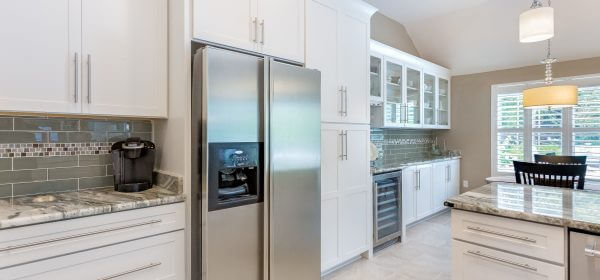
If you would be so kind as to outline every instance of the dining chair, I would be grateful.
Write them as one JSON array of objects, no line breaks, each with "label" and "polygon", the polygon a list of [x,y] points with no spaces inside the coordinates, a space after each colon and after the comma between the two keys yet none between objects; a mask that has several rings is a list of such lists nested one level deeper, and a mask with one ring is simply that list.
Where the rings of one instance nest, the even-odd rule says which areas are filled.
[{"label": "dining chair", "polygon": [[536,154],[534,157],[536,163],[549,164],[575,165],[577,165],[586,164],[587,156],[563,156],[547,155],[543,155]]},{"label": "dining chair", "polygon": [[537,185],[576,189],[584,189],[585,178],[587,167],[586,165],[545,164],[515,161],[513,163],[514,167],[516,183],[520,184]]}]

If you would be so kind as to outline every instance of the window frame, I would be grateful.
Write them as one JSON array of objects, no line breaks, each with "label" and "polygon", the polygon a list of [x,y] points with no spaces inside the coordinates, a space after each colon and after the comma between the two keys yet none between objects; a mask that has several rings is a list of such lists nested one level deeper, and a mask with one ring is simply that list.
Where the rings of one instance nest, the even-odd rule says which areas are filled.
[{"label": "window frame", "polygon": [[[574,129],[573,124],[573,108],[564,108],[562,114],[562,128],[533,128],[532,122],[533,122],[532,110],[524,109],[524,123],[523,128],[509,129],[500,129],[500,131],[513,132],[523,132],[524,159],[527,160],[533,157],[532,153],[533,135],[534,132],[562,132],[562,145],[561,149],[563,154],[571,154],[573,150],[573,133],[590,131],[597,132],[599,128],[580,128]],[[498,170],[497,135],[499,130],[497,126],[497,115],[498,111],[497,104],[499,95],[522,92],[526,89],[544,85],[544,80],[536,80],[523,82],[503,84],[495,84],[491,86],[491,135],[491,171],[492,176],[505,176],[514,175],[514,172],[502,172]],[[596,74],[570,77],[565,77],[554,80],[554,85],[574,84],[580,87],[596,87],[600,86],[600,74]],[[600,181],[600,179],[588,179],[594,181]]]}]

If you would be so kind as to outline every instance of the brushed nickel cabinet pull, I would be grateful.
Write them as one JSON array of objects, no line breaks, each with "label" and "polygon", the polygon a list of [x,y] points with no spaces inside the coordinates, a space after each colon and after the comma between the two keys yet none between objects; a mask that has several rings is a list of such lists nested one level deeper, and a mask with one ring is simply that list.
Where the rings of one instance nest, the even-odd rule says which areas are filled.
[{"label": "brushed nickel cabinet pull", "polygon": [[261,20],[261,24],[260,22],[261,28],[261,40],[260,42],[263,46],[265,43],[265,24],[264,20]]},{"label": "brushed nickel cabinet pull", "polygon": [[345,150],[344,154],[345,160],[348,160],[348,133],[347,129],[344,133],[344,144]]},{"label": "brushed nickel cabinet pull", "polygon": [[513,261],[481,253],[480,251],[474,251],[469,250],[467,253],[474,256],[483,258],[503,263],[522,268],[527,269],[533,271],[538,271],[538,269],[534,267],[527,264],[520,263]]},{"label": "brushed nickel cabinet pull", "polygon": [[159,266],[163,263],[159,262],[157,263],[151,263],[147,265],[119,273],[110,276],[99,278],[97,279],[100,280],[105,280],[114,279],[123,276],[133,273],[141,271],[152,268],[153,267]]},{"label": "brushed nickel cabinet pull", "polygon": [[347,86],[345,86],[343,87],[344,99],[344,116],[348,117],[348,97]]},{"label": "brushed nickel cabinet pull", "polygon": [[105,229],[89,232],[78,234],[39,241],[23,244],[4,247],[0,248],[0,252],[3,252],[12,250],[25,248],[40,245],[68,240],[78,238],[94,235],[120,230],[149,225],[163,222],[159,219],[155,219],[157,220],[152,220],[148,221],[124,226]]},{"label": "brushed nickel cabinet pull", "polygon": [[257,34],[258,32],[257,19],[258,18],[254,17],[252,18],[251,19],[251,23],[253,26],[252,41],[255,43],[257,43]]},{"label": "brushed nickel cabinet pull", "polygon": [[78,77],[79,79],[79,54],[76,52],[75,51],[74,58],[74,67],[75,73],[74,82],[75,86],[74,93],[74,103],[78,103],[79,87],[79,82]]},{"label": "brushed nickel cabinet pull", "polygon": [[341,152],[339,158],[342,160],[344,160],[344,132],[342,129],[338,135],[340,136],[341,146],[340,144]]},{"label": "brushed nickel cabinet pull", "polygon": [[88,88],[87,97],[87,101],[89,105],[91,102],[91,87],[92,83],[91,68],[92,70],[91,63],[91,56],[92,55],[88,54],[88,61],[87,65],[88,69],[87,68],[88,72],[87,90]]},{"label": "brushed nickel cabinet pull", "polygon": [[527,237],[519,236],[511,234],[504,233],[486,229],[478,227],[467,226],[467,229],[471,230],[490,234],[519,240],[528,242],[533,243],[537,243],[537,241],[533,239]]}]

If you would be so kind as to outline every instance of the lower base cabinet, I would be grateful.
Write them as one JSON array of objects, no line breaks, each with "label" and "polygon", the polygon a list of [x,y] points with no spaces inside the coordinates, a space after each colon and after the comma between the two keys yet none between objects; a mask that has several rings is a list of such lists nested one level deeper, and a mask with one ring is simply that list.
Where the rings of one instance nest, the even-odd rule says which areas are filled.
[{"label": "lower base cabinet", "polygon": [[452,280],[514,280],[565,280],[565,267],[556,265],[485,247],[456,240],[452,240],[453,249],[452,258]]},{"label": "lower base cabinet", "polygon": [[145,280],[156,279],[184,279],[184,261],[182,252],[184,251],[184,230],[177,231],[95,249],[17,266],[2,271],[2,279],[23,279],[34,280],[59,279],[63,280],[100,279],[106,280],[111,279]]}]

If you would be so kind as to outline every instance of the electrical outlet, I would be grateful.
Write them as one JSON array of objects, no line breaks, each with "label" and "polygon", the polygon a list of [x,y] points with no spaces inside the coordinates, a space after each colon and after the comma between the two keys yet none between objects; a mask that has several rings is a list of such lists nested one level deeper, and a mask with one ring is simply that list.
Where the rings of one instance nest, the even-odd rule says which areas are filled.
[{"label": "electrical outlet", "polygon": [[463,188],[469,188],[469,181],[467,180],[463,180]]}]

